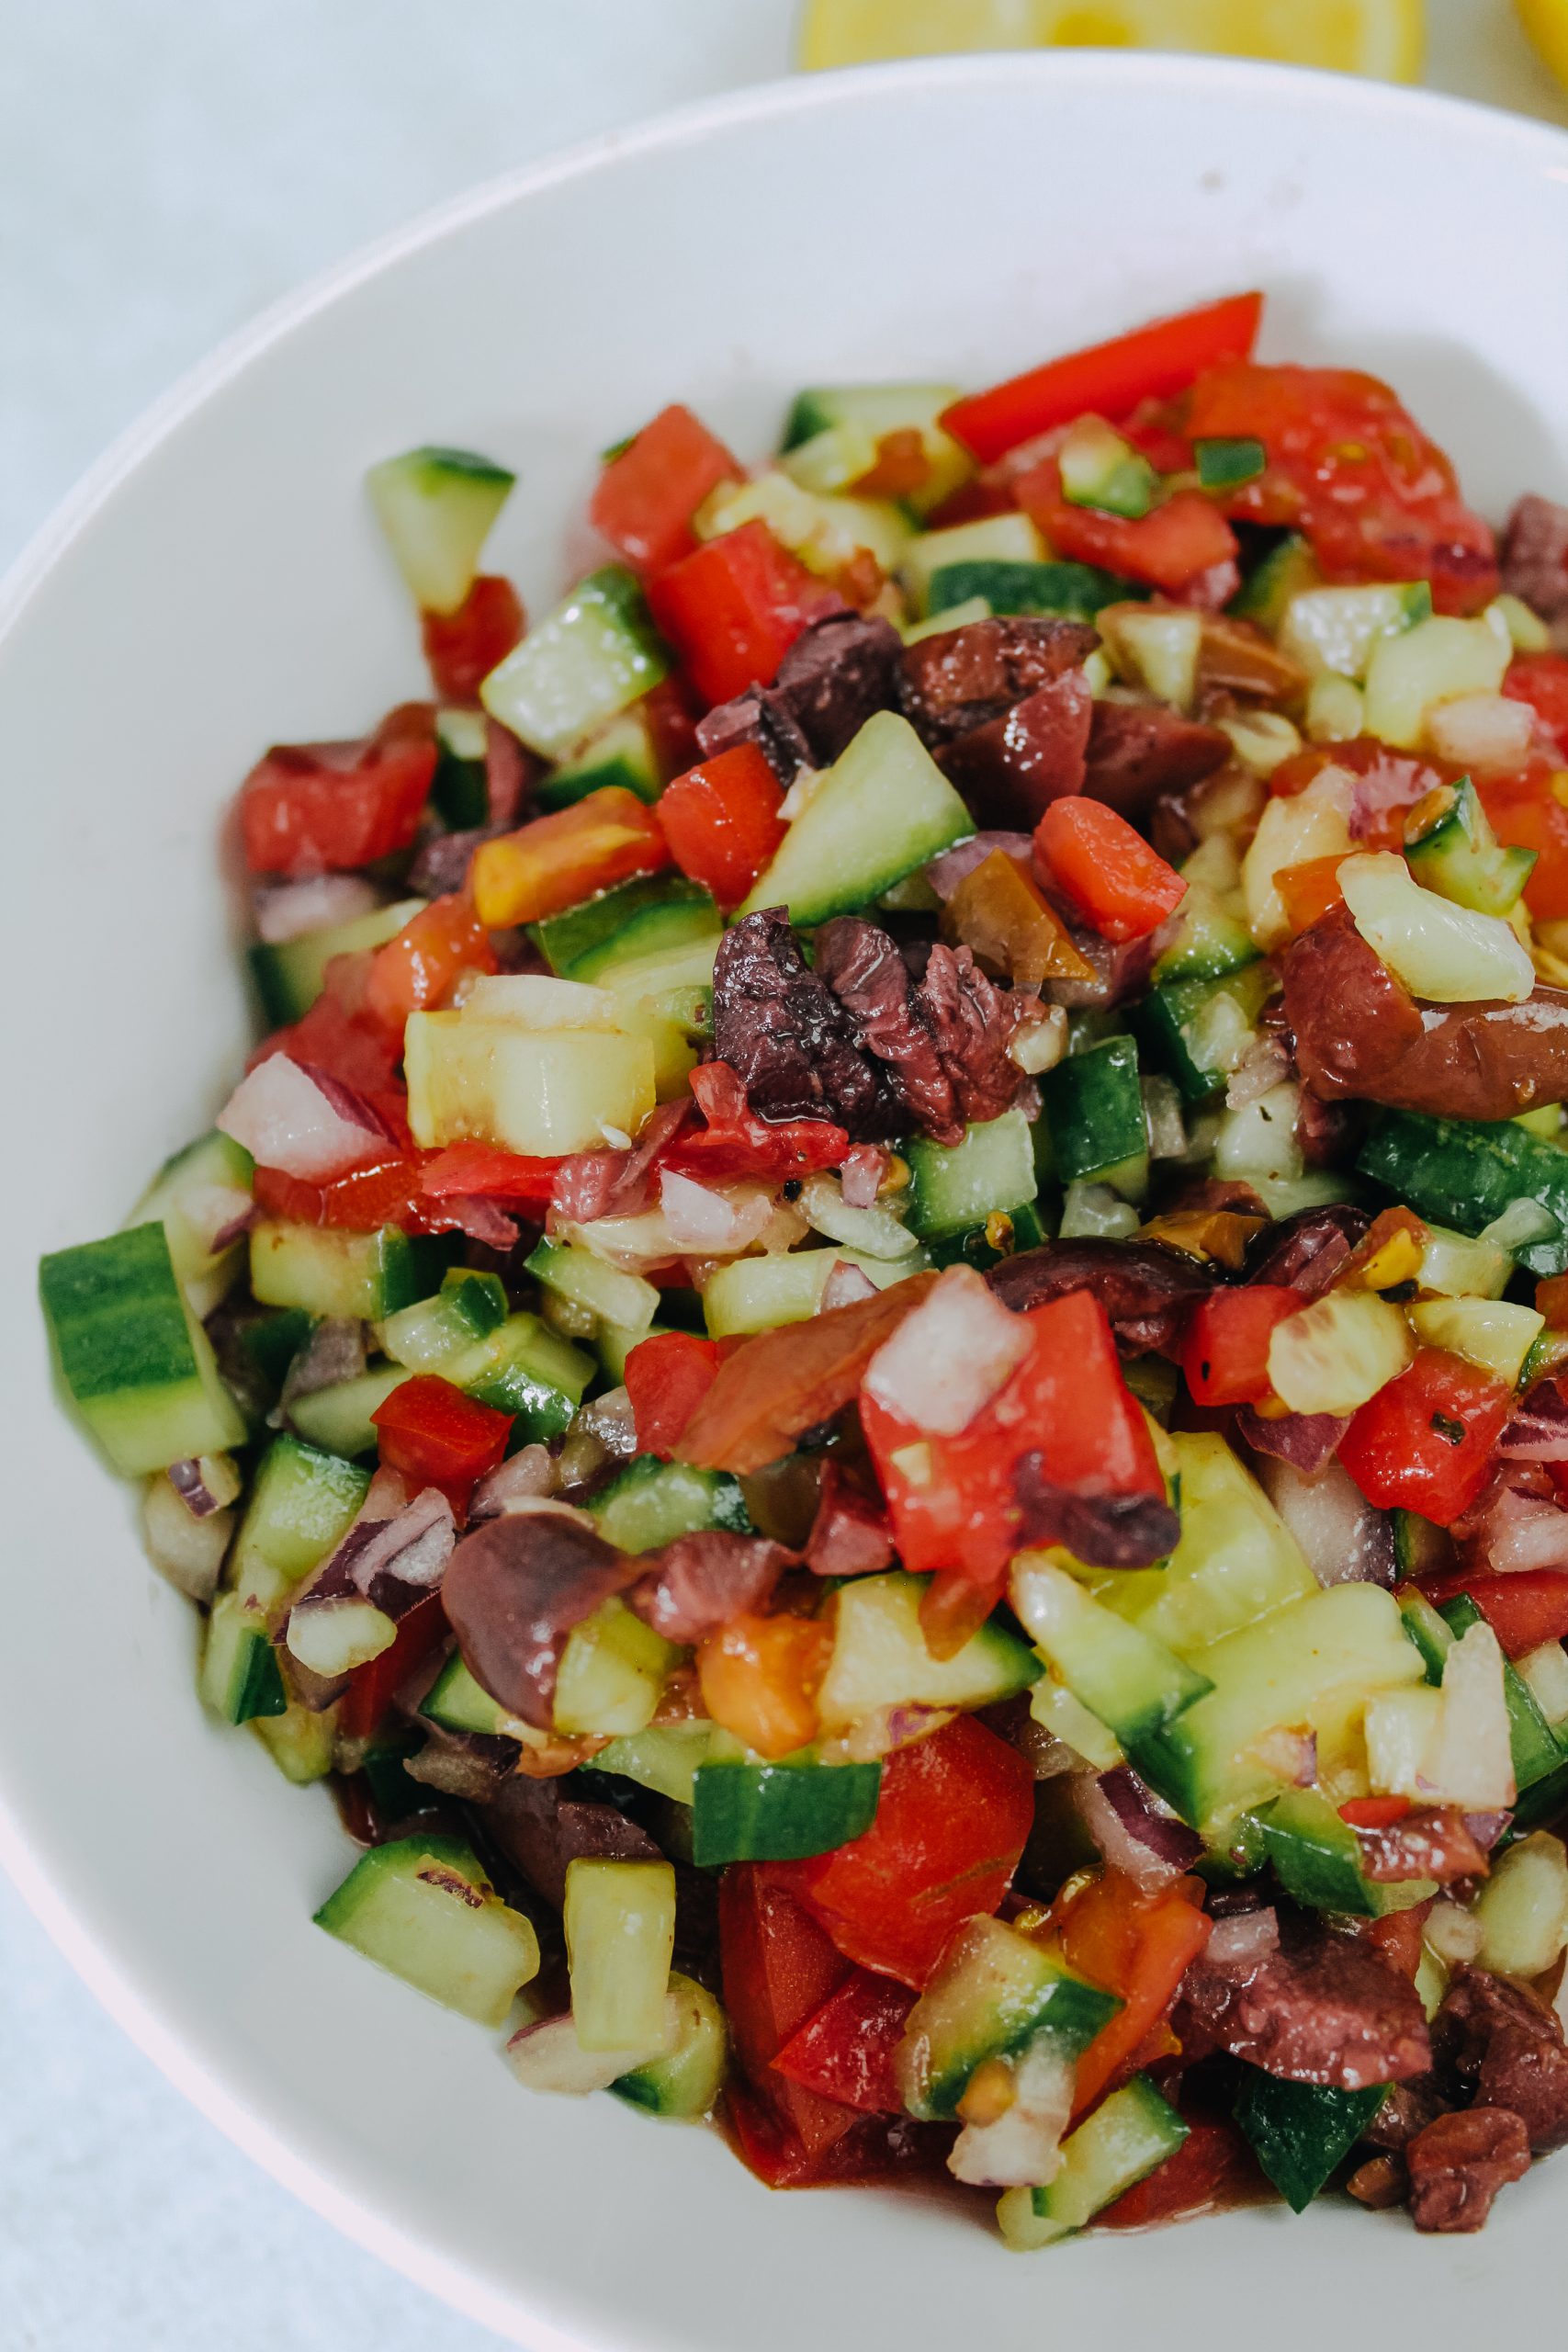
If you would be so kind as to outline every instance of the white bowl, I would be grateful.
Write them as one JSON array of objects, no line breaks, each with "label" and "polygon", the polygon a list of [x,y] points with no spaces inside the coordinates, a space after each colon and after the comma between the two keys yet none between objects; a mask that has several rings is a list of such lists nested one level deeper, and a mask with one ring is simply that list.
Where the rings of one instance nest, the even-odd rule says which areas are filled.
[{"label": "white bowl", "polygon": [[38,1253],[112,1228],[162,1156],[206,1125],[243,1057],[246,1018],[217,857],[225,799],[264,742],[350,732],[422,685],[416,634],[359,489],[367,462],[425,438],[480,447],[522,473],[493,557],[536,600],[564,581],[598,450],[673,397],[689,400],[750,457],[768,448],[788,393],[802,382],[912,375],[980,382],[1150,315],[1253,282],[1270,291],[1268,354],[1371,368],[1397,382],[1495,514],[1521,489],[1566,489],[1568,140],[1542,128],[1385,88],[1240,65],[1081,54],[921,63],[744,93],[501,183],[400,236],[260,323],[175,394],[78,493],[0,597],[0,744],[9,794],[4,1424],[12,1452],[6,1701],[0,1711],[0,1851],[72,1959],[144,2048],[245,2149],[366,2245],[522,2344],[714,2352],[941,2346],[987,2334],[1117,2346],[1262,2330],[1279,2352],[1397,2332],[1450,2345],[1497,2326],[1551,2327],[1568,2159],[1507,2191],[1483,2240],[1432,2241],[1346,2208],[1244,2213],[1150,2240],[1101,2239],[1021,2260],[942,2202],[894,2192],[769,2197],[710,2133],[658,2127],[610,2100],[547,2102],[515,2086],[488,2036],[373,1969],[310,1924],[350,1856],[327,1799],[287,1788],[257,1744],[206,1722],[192,1690],[193,1618],[139,1557],[129,1503],[52,1399],[32,1272]]}]

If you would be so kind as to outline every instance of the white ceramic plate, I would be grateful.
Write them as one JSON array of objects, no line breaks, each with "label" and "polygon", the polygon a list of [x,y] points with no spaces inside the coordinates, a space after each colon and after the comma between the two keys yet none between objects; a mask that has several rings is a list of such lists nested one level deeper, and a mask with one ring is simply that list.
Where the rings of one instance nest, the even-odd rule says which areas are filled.
[{"label": "white ceramic plate", "polygon": [[127,1499],[52,1401],[33,1283],[36,1254],[111,1228],[163,1155],[205,1125],[240,1065],[247,1032],[217,855],[226,797],[265,741],[351,732],[423,684],[415,632],[359,490],[367,462],[425,438],[491,449],[523,475],[493,555],[535,600],[562,582],[598,450],[672,398],[688,398],[747,455],[761,455],[799,383],[907,375],[984,382],[1050,353],[1247,283],[1269,288],[1268,353],[1372,368],[1399,383],[1494,514],[1519,489],[1568,490],[1562,405],[1568,381],[1568,138],[1427,97],[1268,69],[1086,54],[925,63],[742,94],[500,184],[390,243],[246,334],[170,401],[80,492],[0,598],[0,740],[8,809],[3,1348],[9,1492],[0,1821],[5,1859],[80,1970],[164,2069],[246,2149],[363,2243],[523,2344],[619,2352],[801,2352],[998,2340],[1190,2347],[1260,2330],[1277,2352],[1397,2336],[1459,2345],[1498,2326],[1559,2335],[1557,2234],[1568,2211],[1568,2159],[1507,2192],[1484,2239],[1433,2242],[1347,2209],[1243,2214],[1150,2240],[1101,2240],[1021,2259],[943,2205],[902,2193],[769,2197],[709,2133],[656,2126],[613,2102],[532,2099],[511,2082],[491,2037],[423,2001],[312,1928],[310,1914],[350,1859],[325,1796],[288,1790],[256,1744],[206,1723],[192,1693],[193,1619],[139,1558]]}]

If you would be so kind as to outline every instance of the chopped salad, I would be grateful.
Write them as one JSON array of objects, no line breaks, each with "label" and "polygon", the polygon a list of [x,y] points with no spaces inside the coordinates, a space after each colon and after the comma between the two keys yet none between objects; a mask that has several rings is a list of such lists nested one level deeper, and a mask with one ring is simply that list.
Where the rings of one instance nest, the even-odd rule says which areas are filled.
[{"label": "chopped salad", "polygon": [[299,1783],[328,1781],[362,1854],[316,1916],[344,1943],[492,2030],[524,2086],[721,2121],[747,2165],[774,2188],[933,2176],[1025,2248],[1269,2198],[1405,2207],[1419,2231],[1465,2231],[1568,2130],[1568,509],[1528,495],[1496,535],[1394,391],[1367,374],[1257,360],[1262,297],[1241,295],[968,395],[942,384],[808,388],[755,469],[680,404],[604,455],[590,508],[606,559],[541,616],[479,562],[514,478],[490,458],[426,447],[372,468],[368,496],[417,607],[433,688],[352,741],[274,745],[239,791],[264,1035],[209,1132],[167,1163],[120,1231],[44,1260],[41,1295],[63,1382],[107,1459],[139,1484],[148,1552],[201,1613],[200,1698]]}]

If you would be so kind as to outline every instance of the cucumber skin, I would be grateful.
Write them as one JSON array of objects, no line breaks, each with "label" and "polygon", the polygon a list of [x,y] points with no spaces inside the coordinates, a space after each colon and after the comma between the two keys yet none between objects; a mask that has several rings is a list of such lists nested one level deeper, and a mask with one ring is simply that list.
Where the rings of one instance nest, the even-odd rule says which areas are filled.
[{"label": "cucumber skin", "polygon": [[1069,1057],[1046,1074],[1043,1085],[1046,1118],[1058,1173],[1064,1183],[1089,1179],[1134,1159],[1147,1148],[1135,1040],[1129,1036],[1109,1038],[1084,1053]]},{"label": "cucumber skin", "polygon": [[1289,2082],[1249,2067],[1235,2109],[1235,2120],[1249,2141],[1262,2168],[1296,2213],[1304,2211],[1371,2124],[1386,2095],[1385,2085],[1348,2092],[1319,2086]]},{"label": "cucumber skin", "polygon": [[1409,1112],[1387,1112],[1360,1154],[1357,1169],[1427,1219],[1474,1236],[1520,1197],[1540,1202],[1564,1228],[1558,1240],[1538,1242],[1518,1252],[1517,1262],[1533,1274],[1548,1276],[1568,1271],[1568,1154],[1507,1121],[1494,1124],[1441,1120]]},{"label": "cucumber skin", "polygon": [[834,1849],[867,1831],[874,1818],[882,1777],[879,1762],[830,1766],[727,1763],[701,1765],[696,1773],[693,1827],[694,1865],[713,1869],[736,1861],[805,1860]]}]

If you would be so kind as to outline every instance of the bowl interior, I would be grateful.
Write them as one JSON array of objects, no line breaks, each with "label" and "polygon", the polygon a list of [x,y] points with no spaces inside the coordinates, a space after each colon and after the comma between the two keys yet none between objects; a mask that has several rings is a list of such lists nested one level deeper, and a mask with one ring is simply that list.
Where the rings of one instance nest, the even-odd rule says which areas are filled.
[{"label": "bowl interior", "polygon": [[374,1971],[310,1925],[349,1856],[326,1798],[287,1789],[257,1745],[207,1724],[193,1699],[191,1616],[139,1558],[126,1492],[96,1466],[52,1399],[33,1284],[37,1253],[112,1227],[161,1158],[210,1120],[248,1041],[218,850],[225,799],[265,741],[353,732],[423,684],[415,630],[359,488],[367,463],[423,439],[493,450],[522,476],[491,554],[539,607],[586,549],[580,521],[598,451],[671,398],[688,399],[749,458],[764,453],[798,384],[918,375],[977,384],[1089,338],[1250,282],[1269,289],[1267,354],[1369,368],[1395,380],[1495,514],[1520,490],[1568,491],[1560,402],[1568,374],[1568,142],[1554,132],[1411,96],[1264,69],[1082,55],[925,63],[741,96],[482,194],[297,303],[207,370],[105,474],[20,573],[0,629],[0,725],[20,847],[12,914],[12,1148],[6,1156],[4,1376],[17,1510],[10,1547],[10,1690],[0,1721],[0,1849],[97,1988],[182,2084],[261,2158],[368,2244],[523,2342],[713,2351],[954,2340],[980,2312],[1011,2336],[1049,2306],[1064,2335],[1196,2341],[1217,2276],[1254,2295],[1292,2255],[1290,2293],[1267,2324],[1284,2352],[1344,2324],[1480,2324],[1504,2273],[1520,2322],[1548,2313],[1540,2233],[1568,2183],[1554,2168],[1509,2192],[1483,2241],[1454,2246],[1344,2211],[1237,2215],[1147,2245],[1104,2239],[1022,2263],[941,2203],[906,2194],[768,2198],[710,2133],[660,2130],[614,2103],[531,2100],[513,2085],[490,2038]]}]

